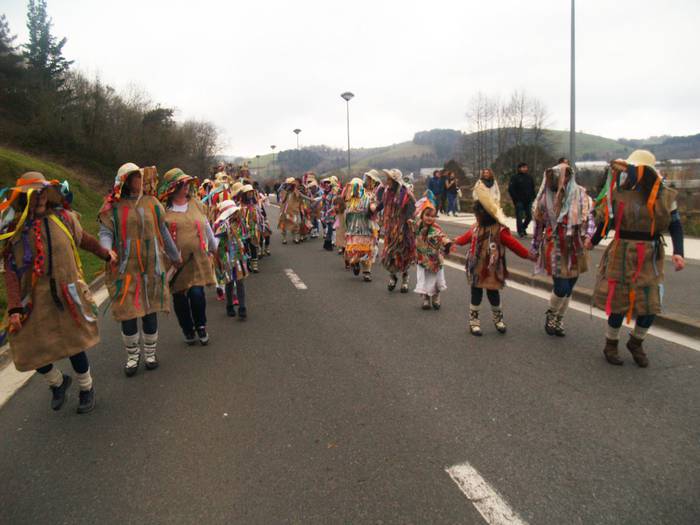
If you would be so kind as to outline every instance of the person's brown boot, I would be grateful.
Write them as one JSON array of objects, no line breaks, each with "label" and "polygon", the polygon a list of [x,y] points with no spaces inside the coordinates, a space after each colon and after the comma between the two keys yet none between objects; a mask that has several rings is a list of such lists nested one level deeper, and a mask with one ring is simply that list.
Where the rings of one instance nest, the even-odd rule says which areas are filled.
[{"label": "person's brown boot", "polygon": [[649,361],[642,347],[643,340],[639,339],[634,336],[630,334],[630,338],[626,345],[628,349],[632,355],[635,362],[639,367],[644,368],[648,367]]},{"label": "person's brown boot", "polygon": [[606,361],[612,365],[620,366],[623,365],[623,360],[619,357],[618,350],[618,340],[615,340],[606,338],[606,343],[603,352]]}]

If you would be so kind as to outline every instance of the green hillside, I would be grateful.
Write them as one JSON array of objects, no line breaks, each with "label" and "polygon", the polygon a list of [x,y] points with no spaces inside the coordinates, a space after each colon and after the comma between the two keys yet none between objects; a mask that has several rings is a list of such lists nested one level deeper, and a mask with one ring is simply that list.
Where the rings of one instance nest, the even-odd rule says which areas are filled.
[{"label": "green hillside", "polygon": [[[599,136],[579,132],[576,135],[576,154],[579,159],[583,158],[598,159],[602,160],[624,156],[634,150],[629,146],[625,145],[615,140]],[[551,150],[555,156],[565,155],[569,150],[569,132],[558,130],[547,130],[545,133],[545,138],[551,145]]]},{"label": "green hillside", "polygon": [[[0,148],[0,187],[12,186],[20,175],[28,171],[39,171],[48,179],[68,180],[74,196],[73,207],[81,216],[81,222],[86,231],[96,236],[98,229],[98,224],[96,219],[102,200],[101,195],[82,182],[74,172],[60,165],[42,160],[38,158],[6,148]],[[92,254],[81,251],[81,255],[87,280],[91,281],[100,270],[104,268],[104,263]],[[4,279],[0,279],[0,307],[4,308],[6,304],[4,288]]]}]

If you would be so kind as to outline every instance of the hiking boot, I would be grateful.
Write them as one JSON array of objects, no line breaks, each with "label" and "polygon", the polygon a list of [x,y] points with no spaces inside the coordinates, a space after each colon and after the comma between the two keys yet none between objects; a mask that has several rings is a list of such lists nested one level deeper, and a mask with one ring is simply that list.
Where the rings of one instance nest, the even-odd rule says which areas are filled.
[{"label": "hiking boot", "polygon": [[228,317],[236,317],[236,310],[234,305],[227,305],[226,308],[226,312]]},{"label": "hiking boot", "polygon": [[94,387],[91,387],[90,390],[80,390],[79,395],[79,404],[77,408],[77,414],[85,414],[90,412],[94,409],[96,402],[95,395],[95,391]]},{"label": "hiking boot", "polygon": [[245,321],[247,318],[247,311],[246,307],[242,306],[240,306],[238,312],[239,320],[241,321]]},{"label": "hiking boot", "polygon": [[558,337],[565,337],[566,334],[565,331],[563,320],[563,316],[561,315],[555,315],[554,318],[555,327],[554,334]]},{"label": "hiking boot", "polygon": [[408,293],[409,289],[409,277],[407,273],[403,273],[405,274],[402,274],[402,279],[400,291],[402,293]]},{"label": "hiking boot", "polygon": [[497,308],[492,310],[493,320],[495,326],[498,332],[502,334],[505,334],[507,330],[506,324],[504,323],[503,316],[503,312],[501,308]]},{"label": "hiking boot", "polygon": [[431,308],[431,302],[430,297],[426,294],[424,294],[423,297],[422,309],[425,310],[430,310]]},{"label": "hiking boot", "polygon": [[642,339],[637,339],[634,335],[630,334],[630,338],[626,345],[628,349],[632,355],[635,362],[639,367],[644,368],[648,367],[649,361],[642,347],[643,341]]},{"label": "hiking boot", "polygon": [[556,315],[552,309],[547,309],[545,316],[545,330],[547,334],[551,336],[556,334]]},{"label": "hiking boot", "polygon": [[159,364],[156,352],[157,346],[158,334],[157,332],[153,334],[143,334],[143,338],[144,356],[145,366],[147,370],[153,370],[158,368]]},{"label": "hiking boot", "polygon": [[603,352],[606,361],[612,365],[620,366],[623,365],[623,360],[619,357],[618,348],[618,340],[615,340],[606,338],[606,343]]},{"label": "hiking boot", "polygon": [[391,274],[390,277],[387,287],[388,291],[393,291],[396,287],[398,282],[398,278],[395,274]]},{"label": "hiking boot", "polygon": [[470,310],[469,324],[469,328],[471,335],[478,336],[482,336],[482,333],[480,325],[479,314],[479,310]]},{"label": "hiking boot", "polygon": [[363,272],[363,281],[366,282],[371,282],[372,280],[371,272]]},{"label": "hiking boot", "polygon": [[196,329],[197,335],[199,341],[202,346],[206,346],[207,345],[209,341],[209,337],[207,331],[206,332],[206,327],[203,326]]},{"label": "hiking boot", "polygon": [[51,406],[52,410],[57,411],[61,409],[65,401],[67,389],[71,386],[72,382],[72,378],[70,376],[63,374],[63,380],[60,386],[51,386],[50,388],[52,395]]},{"label": "hiking boot", "polygon": [[139,367],[141,358],[140,349],[137,347],[134,352],[130,349],[127,350],[127,360],[124,367],[125,376],[130,377],[134,376],[137,372]]},{"label": "hiking boot", "polygon": [[435,294],[432,298],[432,307],[435,311],[440,310],[441,306],[440,298],[439,294]]}]

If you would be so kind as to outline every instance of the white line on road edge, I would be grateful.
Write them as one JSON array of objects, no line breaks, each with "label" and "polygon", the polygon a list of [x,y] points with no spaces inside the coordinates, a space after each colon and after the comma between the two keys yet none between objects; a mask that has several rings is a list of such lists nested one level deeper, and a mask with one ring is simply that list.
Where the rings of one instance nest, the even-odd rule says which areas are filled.
[{"label": "white line on road edge", "polygon": [[476,469],[467,462],[444,469],[489,525],[528,525],[525,521],[514,511],[497,491],[482,477]]},{"label": "white line on road edge", "polygon": [[291,269],[285,269],[284,272],[290,280],[295,287],[300,290],[306,290],[307,286],[304,283],[295,272]]},{"label": "white line on road edge", "polygon": [[[35,371],[23,372],[16,371],[15,365],[11,363],[0,371],[0,410],[15,393],[34,375]],[[98,307],[107,299],[109,295],[105,286],[101,286],[93,295],[93,299]]]},{"label": "white line on road edge", "polygon": [[[690,337],[662,328],[652,326],[648,334],[670,342],[681,345],[696,351],[700,351],[700,341],[694,338]],[[549,299],[550,293],[546,291],[511,281],[507,281],[507,287],[547,300]],[[580,302],[571,300],[569,308],[588,314],[601,319],[607,319],[605,313],[594,308],[592,311],[590,305]],[[464,266],[450,261],[445,261],[445,265],[457,269],[464,271]],[[633,326],[625,322],[625,326],[630,328]]]}]

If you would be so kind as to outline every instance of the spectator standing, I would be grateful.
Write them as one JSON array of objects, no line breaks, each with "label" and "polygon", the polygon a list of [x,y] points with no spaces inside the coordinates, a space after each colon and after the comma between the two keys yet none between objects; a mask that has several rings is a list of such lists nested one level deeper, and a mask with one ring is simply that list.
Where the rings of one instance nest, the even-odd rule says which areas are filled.
[{"label": "spectator standing", "polygon": [[529,168],[527,163],[522,162],[518,164],[517,171],[510,180],[508,191],[514,205],[516,215],[517,233],[522,238],[527,236],[527,230],[532,218],[532,214],[531,210],[535,195],[534,181],[532,177],[529,173]]}]

